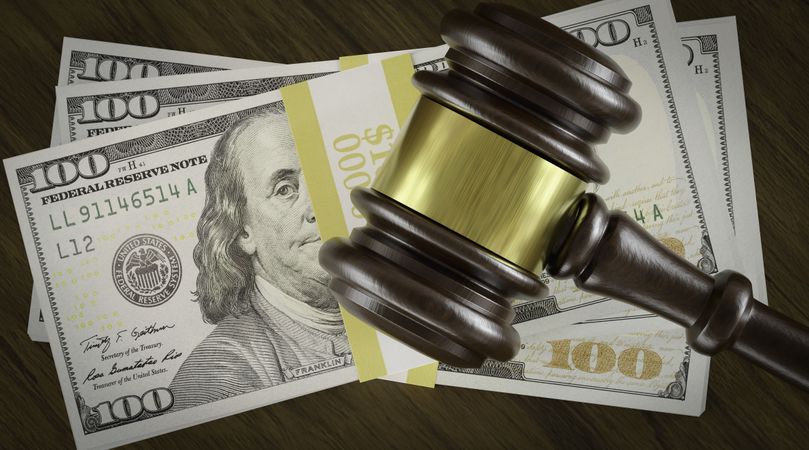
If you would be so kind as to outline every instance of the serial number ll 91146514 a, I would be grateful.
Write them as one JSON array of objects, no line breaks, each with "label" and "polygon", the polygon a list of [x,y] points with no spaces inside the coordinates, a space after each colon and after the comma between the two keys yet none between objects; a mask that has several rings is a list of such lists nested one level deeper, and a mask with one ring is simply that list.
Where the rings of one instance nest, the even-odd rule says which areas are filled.
[{"label": "serial number ll 91146514 a", "polygon": [[111,197],[74,208],[62,210],[61,213],[49,214],[51,228],[55,231],[72,227],[80,223],[86,223],[92,220],[95,221],[114,216],[122,212],[128,212],[132,209],[138,209],[163,204],[178,199],[196,194],[197,190],[189,177],[185,182],[185,187],[182,183],[166,183],[143,189],[137,190],[128,195]]}]

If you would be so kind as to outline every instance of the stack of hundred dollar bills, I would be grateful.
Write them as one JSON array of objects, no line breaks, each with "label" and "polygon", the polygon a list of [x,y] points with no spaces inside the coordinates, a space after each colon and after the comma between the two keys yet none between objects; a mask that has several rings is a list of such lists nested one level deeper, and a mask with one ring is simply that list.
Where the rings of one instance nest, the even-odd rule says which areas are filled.
[{"label": "stack of hundred dollar bills", "polygon": [[[84,40],[64,38],[50,148],[6,159],[5,167],[34,281],[29,326],[30,338],[50,344],[77,447],[115,446],[351,382],[380,378],[429,387],[438,384],[697,416],[705,407],[710,360],[687,347],[682,328],[614,300],[584,293],[568,282],[545,279],[552,291],[548,298],[520,299],[515,306],[523,346],[512,362],[487,361],[479,370],[458,369],[432,360],[340,312],[316,259],[321,242],[365,223],[347,197],[352,187],[371,185],[418,96],[409,79],[415,70],[445,70],[445,46],[287,65]],[[617,0],[588,5],[546,19],[612,57],[633,80],[631,94],[643,107],[643,123],[631,134],[614,136],[597,150],[613,173],[609,184],[591,187],[615,209],[623,210],[665,244],[707,273],[736,268],[751,277],[757,298],[766,302],[764,277],[735,18],[677,23],[666,0]]]}]

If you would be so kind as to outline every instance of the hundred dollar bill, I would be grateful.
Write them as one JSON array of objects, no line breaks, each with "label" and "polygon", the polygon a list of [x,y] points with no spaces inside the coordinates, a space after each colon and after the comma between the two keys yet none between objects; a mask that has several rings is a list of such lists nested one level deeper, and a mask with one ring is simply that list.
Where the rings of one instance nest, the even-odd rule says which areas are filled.
[{"label": "hundred dollar bill", "polygon": [[61,58],[58,85],[62,86],[79,83],[113,81],[199,73],[231,69],[248,68],[278,64],[266,62],[163,49],[64,37]]},{"label": "hundred dollar bill", "polygon": [[767,303],[767,296],[751,154],[749,141],[738,37],[734,16],[715,19],[679,23],[681,42],[686,51],[687,64],[693,86],[696,90],[700,115],[709,134],[709,147],[721,174],[721,180],[726,209],[732,224],[744,274],[750,277],[757,300]]},{"label": "hundred dollar bill", "polygon": [[42,301],[45,324],[76,444],[80,448],[114,446],[356,380],[357,376],[338,306],[327,287],[328,277],[316,260],[321,241],[281,98],[275,91],[5,160],[5,167],[37,294]]},{"label": "hundred dollar bill", "polygon": [[[734,17],[713,19],[678,23],[677,25],[686,54],[686,59],[693,85],[696,89],[699,109],[705,128],[710,136],[709,147],[721,177],[722,188],[734,231],[734,248],[738,253],[738,267],[751,281],[756,299],[767,304],[767,295],[757,211],[755,190],[747,124],[739,49]],[[582,320],[588,323],[612,323],[620,317],[633,322],[633,329],[658,329],[675,325],[654,315],[641,313],[634,309],[628,310],[619,315]]]},{"label": "hundred dollar bill", "polygon": [[[612,135],[607,143],[598,146],[598,153],[610,169],[611,177],[607,184],[592,189],[605,199],[610,208],[623,210],[663,243],[707,273],[738,266],[729,220],[718,190],[717,170],[707,146],[707,135],[699,116],[695,94],[688,77],[671,5],[665,0],[621,0],[594,4],[545,18],[610,56],[619,64],[633,83],[630,94],[641,105],[643,116],[638,128],[625,135]],[[552,293],[549,298],[525,302],[517,307],[518,321],[539,320],[537,325],[546,329],[565,324],[625,311],[627,306],[619,302],[580,291],[573,283],[547,278]],[[521,331],[529,333],[538,329],[528,323]]]},{"label": "hundred dollar bill", "polygon": [[[137,46],[64,37],[58,81],[59,86],[129,79],[152,78],[163,76],[198,73],[278,64],[272,63]],[[47,342],[47,338],[37,296],[32,292],[28,329],[29,336],[35,341]],[[58,117],[55,109],[50,146],[60,145],[58,135]]]},{"label": "hundred dollar bill", "polygon": [[460,369],[440,364],[437,384],[632,408],[697,416],[704,412],[707,390],[709,358],[694,352],[684,344],[684,331],[677,328],[638,331],[630,330],[625,323],[618,327],[601,326],[597,324],[581,324],[555,330],[550,334],[523,335],[521,348],[514,360],[506,362],[487,360],[480,369]]},{"label": "hundred dollar bill", "polygon": [[284,86],[331,74],[339,70],[338,60],[243,69],[146,79],[56,87],[56,105],[59,118],[58,126],[60,139],[64,142],[70,142],[111,132],[121,129],[246,97],[279,89]]},{"label": "hundred dollar bill", "polygon": [[[487,361],[482,369],[467,371],[441,366],[437,383],[516,393],[696,415],[704,412],[710,359],[691,350],[685,343],[684,330],[661,318],[632,309],[616,316],[587,319],[581,323],[539,334],[523,334],[523,349],[511,362]],[[728,211],[735,217],[735,246],[740,252],[741,267],[752,281],[757,298],[766,303],[766,294],[744,102],[738,44],[734,18],[718,19],[677,24],[681,41],[687,52],[692,85],[697,88],[701,116],[713,139],[710,148],[722,171]]]}]

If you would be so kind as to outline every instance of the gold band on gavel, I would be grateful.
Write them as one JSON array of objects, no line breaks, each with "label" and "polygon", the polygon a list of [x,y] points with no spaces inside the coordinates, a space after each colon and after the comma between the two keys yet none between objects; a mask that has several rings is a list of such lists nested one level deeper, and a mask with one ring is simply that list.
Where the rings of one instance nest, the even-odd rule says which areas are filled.
[{"label": "gold band on gavel", "polygon": [[586,188],[585,182],[552,163],[465,117],[422,96],[407,126],[401,132],[397,144],[373,185],[374,189],[497,254],[524,269],[538,274],[544,266],[553,231],[566,212]]}]

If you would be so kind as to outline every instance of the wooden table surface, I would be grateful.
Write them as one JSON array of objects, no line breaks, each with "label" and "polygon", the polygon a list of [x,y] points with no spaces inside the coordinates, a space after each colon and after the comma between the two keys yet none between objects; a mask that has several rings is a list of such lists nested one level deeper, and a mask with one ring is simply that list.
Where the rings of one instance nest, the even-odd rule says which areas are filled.
[{"label": "wooden table surface", "polygon": [[[706,412],[698,418],[438,386],[433,390],[380,381],[354,383],[169,434],[136,444],[142,448],[267,446],[298,447],[601,447],[806,448],[809,437],[809,394],[785,384],[728,353],[713,359]],[[0,4],[0,85],[3,99],[0,105],[0,149],[2,158],[48,147],[62,37],[67,36],[287,63],[332,59],[342,55],[437,45],[439,17],[454,7],[473,8],[475,0],[405,2],[393,0],[339,5],[331,1],[180,2],[156,1],[54,2],[26,0],[3,0]],[[771,2],[752,1],[675,0],[674,9],[679,21],[733,15],[737,16],[759,212],[770,305],[804,323],[809,323],[807,283],[809,268],[809,99],[808,4],[802,0]],[[10,195],[4,179],[0,188],[0,245],[2,249],[0,299],[0,447],[73,447],[73,440],[49,347],[31,342],[25,330],[32,282]],[[587,3],[580,0],[514,0],[509,2],[543,16]]]}]

